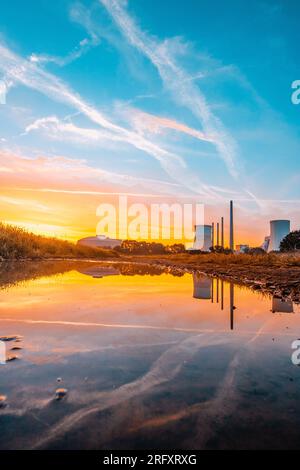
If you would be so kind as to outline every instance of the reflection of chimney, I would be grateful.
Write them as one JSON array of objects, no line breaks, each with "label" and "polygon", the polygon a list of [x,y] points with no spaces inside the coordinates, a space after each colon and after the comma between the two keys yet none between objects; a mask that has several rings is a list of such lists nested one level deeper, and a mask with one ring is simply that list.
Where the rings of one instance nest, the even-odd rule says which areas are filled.
[{"label": "reflection of chimney", "polygon": [[278,312],[285,313],[293,313],[293,302],[290,300],[284,300],[280,298],[274,297],[273,296],[272,303],[272,312],[274,313]]},{"label": "reflection of chimney", "polygon": [[216,302],[219,303],[219,278],[217,278],[217,291]]},{"label": "reflection of chimney", "polygon": [[230,201],[230,248],[233,252],[234,248],[234,236],[233,219],[233,201]]},{"label": "reflection of chimney", "polygon": [[234,328],[234,285],[231,281],[230,286],[230,329],[233,330]]},{"label": "reflection of chimney", "polygon": [[199,275],[195,273],[193,275],[193,287],[194,285],[193,297],[199,299],[210,299],[211,297],[211,289],[212,281],[209,277]]},{"label": "reflection of chimney", "polygon": [[224,219],[225,218],[221,217],[221,245],[223,249],[224,247]]},{"label": "reflection of chimney", "polygon": [[222,278],[221,283],[221,310],[225,309],[224,308],[224,282]]}]

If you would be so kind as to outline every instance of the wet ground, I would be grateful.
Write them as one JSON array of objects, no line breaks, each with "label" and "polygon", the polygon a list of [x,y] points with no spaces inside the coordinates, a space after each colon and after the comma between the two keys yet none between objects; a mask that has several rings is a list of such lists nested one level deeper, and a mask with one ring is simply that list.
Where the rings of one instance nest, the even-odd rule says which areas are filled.
[{"label": "wet ground", "polygon": [[[155,449],[300,448],[300,368],[291,362],[292,342],[300,337],[300,309],[298,305],[265,295],[228,283],[194,274],[175,276],[158,270],[127,265],[86,263],[54,264],[38,271],[25,264],[15,272],[6,270],[0,293],[0,331],[6,362],[0,366],[0,449]],[[65,390],[62,396],[56,396],[57,389]]]}]

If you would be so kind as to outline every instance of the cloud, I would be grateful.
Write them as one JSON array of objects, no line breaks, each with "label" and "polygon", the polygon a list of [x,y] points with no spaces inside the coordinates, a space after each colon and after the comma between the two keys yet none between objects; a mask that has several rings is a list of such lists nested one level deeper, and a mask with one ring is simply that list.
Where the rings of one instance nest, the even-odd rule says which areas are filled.
[{"label": "cloud", "polygon": [[114,123],[102,113],[89,104],[79,95],[71,90],[63,81],[59,80],[56,76],[45,71],[36,64],[22,58],[8,49],[8,48],[0,44],[0,70],[5,71],[7,77],[15,83],[18,83],[38,91],[55,101],[66,104],[84,115],[90,120],[101,127],[115,135],[119,140],[127,143],[155,158],[170,177],[193,192],[197,193],[203,197],[216,198],[221,198],[214,191],[210,190],[208,186],[202,183],[198,176],[188,170],[184,161],[181,157],[162,148],[135,132],[127,129]]},{"label": "cloud", "polygon": [[201,141],[214,143],[214,137],[205,134],[205,133],[190,127],[173,119],[168,118],[154,115],[149,113],[147,113],[135,108],[128,108],[123,111],[132,122],[134,126],[135,130],[143,134],[145,130],[151,133],[157,134],[161,133],[163,129],[168,129],[183,133],[193,137]]},{"label": "cloud", "polygon": [[75,143],[85,144],[96,144],[105,141],[109,141],[124,142],[124,139],[116,134],[102,129],[86,128],[79,127],[68,121],[59,119],[55,116],[50,116],[44,118],[38,119],[26,127],[25,134],[36,131],[40,131],[44,133],[49,137],[55,140],[64,141],[68,140]]},{"label": "cloud", "polygon": [[205,134],[214,136],[215,140],[215,145],[219,154],[226,164],[230,174],[236,178],[238,177],[237,158],[237,145],[233,138],[229,135],[220,119],[214,115],[208,104],[204,95],[191,79],[192,77],[177,63],[171,41],[160,42],[140,29],[136,22],[131,18],[124,7],[124,3],[117,0],[99,0],[104,6],[110,14],[121,31],[128,41],[133,46],[149,59],[156,68],[165,86],[169,91],[176,102],[188,108],[200,121]]},{"label": "cloud", "polygon": [[56,65],[63,66],[67,65],[71,63],[79,58],[84,54],[88,52],[92,48],[99,44],[100,41],[96,41],[86,38],[80,41],[79,45],[75,47],[73,51],[70,52],[67,56],[63,57],[56,56],[45,54],[40,54],[32,53],[29,59],[32,63],[55,63]]},{"label": "cloud", "polygon": [[9,90],[13,85],[13,83],[12,81],[7,79],[7,77],[2,78],[4,79],[0,79],[0,105],[4,105],[6,104],[6,100],[7,94]]},{"label": "cloud", "polygon": [[91,18],[91,13],[89,10],[85,9],[78,3],[72,5],[70,11],[70,19],[74,22],[84,27],[88,34],[88,37],[82,39],[79,43],[67,56],[63,57],[45,54],[38,54],[34,53],[30,56],[29,60],[34,63],[55,63],[56,65],[63,66],[67,65],[78,59],[83,55],[87,53],[90,49],[99,45],[101,41],[100,37],[94,30]]},{"label": "cloud", "polygon": [[160,180],[143,178],[126,175],[108,171],[102,169],[90,167],[85,160],[80,160],[59,156],[54,157],[42,156],[34,158],[29,158],[0,150],[0,179],[2,188],[13,188],[48,191],[71,192],[75,192],[79,194],[102,194],[106,193],[128,191],[129,188],[137,193],[141,193],[146,190],[160,194],[177,194],[180,190],[177,184],[167,182]]}]

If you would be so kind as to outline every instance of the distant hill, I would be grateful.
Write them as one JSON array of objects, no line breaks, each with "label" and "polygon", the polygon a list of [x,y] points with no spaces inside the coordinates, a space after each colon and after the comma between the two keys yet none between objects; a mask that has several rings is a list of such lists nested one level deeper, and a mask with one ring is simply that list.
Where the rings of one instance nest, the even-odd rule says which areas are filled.
[{"label": "distant hill", "polygon": [[38,259],[39,258],[89,258],[102,259],[114,257],[118,257],[118,254],[112,250],[76,245],[70,242],[51,237],[40,236],[29,232],[22,228],[0,223],[0,259],[4,260],[28,258]]}]

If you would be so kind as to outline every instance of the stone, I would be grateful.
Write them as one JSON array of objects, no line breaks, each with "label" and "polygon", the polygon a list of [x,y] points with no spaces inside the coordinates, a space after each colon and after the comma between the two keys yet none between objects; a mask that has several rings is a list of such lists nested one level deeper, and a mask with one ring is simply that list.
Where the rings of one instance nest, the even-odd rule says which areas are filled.
[{"label": "stone", "polygon": [[69,390],[62,388],[60,388],[56,390],[56,392],[55,396],[56,400],[61,400],[67,395],[68,391]]}]

